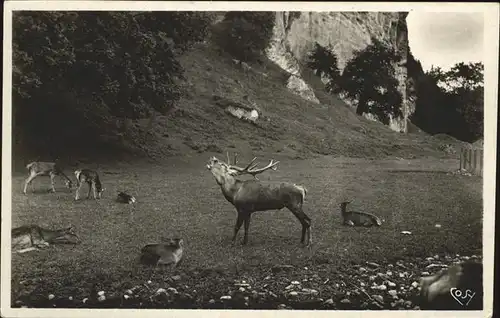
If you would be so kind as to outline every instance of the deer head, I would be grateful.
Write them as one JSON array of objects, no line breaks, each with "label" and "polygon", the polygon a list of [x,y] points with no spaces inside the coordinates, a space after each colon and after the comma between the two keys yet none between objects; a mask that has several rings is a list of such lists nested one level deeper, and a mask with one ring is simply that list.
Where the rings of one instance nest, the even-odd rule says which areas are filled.
[{"label": "deer head", "polygon": [[275,161],[271,159],[270,163],[266,166],[262,168],[256,168],[258,164],[254,162],[258,159],[256,157],[252,159],[252,161],[243,168],[236,165],[237,161],[237,156],[236,154],[233,163],[234,164],[230,164],[229,153],[227,156],[227,162],[224,162],[215,157],[211,157],[207,165],[206,166],[208,170],[210,170],[220,184],[221,184],[223,177],[232,177],[246,174],[251,175],[256,179],[256,175],[261,173],[269,169],[276,170],[278,165],[279,161]]}]

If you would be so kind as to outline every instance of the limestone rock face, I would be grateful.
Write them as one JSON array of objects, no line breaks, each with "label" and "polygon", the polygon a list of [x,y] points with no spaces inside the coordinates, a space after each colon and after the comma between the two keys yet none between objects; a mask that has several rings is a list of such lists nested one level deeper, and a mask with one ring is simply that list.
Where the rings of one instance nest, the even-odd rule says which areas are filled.
[{"label": "limestone rock face", "polygon": [[300,67],[305,61],[309,52],[313,49],[315,41],[324,47],[329,47],[333,49],[338,58],[338,67],[342,73],[347,63],[352,57],[355,50],[361,50],[370,44],[372,36],[394,48],[403,57],[395,66],[400,91],[403,98],[403,118],[393,118],[389,126],[395,131],[407,132],[407,120],[414,110],[414,102],[407,99],[407,74],[406,61],[408,54],[408,34],[406,22],[407,12],[276,12],[276,22],[271,43],[267,50],[267,56],[282,68],[291,73],[291,77],[288,86],[292,91],[309,100],[318,103],[314,93],[300,77]]}]

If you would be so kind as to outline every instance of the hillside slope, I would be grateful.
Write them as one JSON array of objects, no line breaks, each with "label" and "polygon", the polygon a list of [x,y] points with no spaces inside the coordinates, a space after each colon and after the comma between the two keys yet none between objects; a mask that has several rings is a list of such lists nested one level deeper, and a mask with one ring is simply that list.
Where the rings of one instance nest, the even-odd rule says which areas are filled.
[{"label": "hillside slope", "polygon": [[[320,104],[307,101],[286,88],[286,82],[290,74],[284,71],[268,59],[259,65],[244,68],[208,44],[200,44],[180,58],[183,66],[186,70],[186,93],[175,108],[167,116],[157,116],[154,132],[158,140],[155,147],[147,146],[151,156],[162,154],[191,154],[205,151],[224,153],[233,150],[246,155],[271,154],[280,154],[292,158],[304,158],[319,154],[351,157],[374,158],[393,156],[408,158],[428,156],[445,157],[450,155],[450,151],[444,152],[446,143],[456,147],[460,144],[452,140],[443,141],[420,132],[403,134],[392,131],[389,127],[356,115],[354,111],[337,97],[326,94],[319,79],[310,73],[305,79],[320,100]],[[256,124],[245,122],[226,113],[214,100],[214,96],[220,96],[243,104],[245,95],[259,107],[261,114]]]}]

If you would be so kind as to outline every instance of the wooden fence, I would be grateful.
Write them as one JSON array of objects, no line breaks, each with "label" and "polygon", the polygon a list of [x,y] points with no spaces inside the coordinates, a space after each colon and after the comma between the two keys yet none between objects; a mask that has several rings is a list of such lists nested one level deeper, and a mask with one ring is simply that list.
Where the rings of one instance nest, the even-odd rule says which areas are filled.
[{"label": "wooden fence", "polygon": [[465,148],[461,148],[460,153],[460,169],[471,173],[475,175],[482,176],[483,174],[483,149]]}]

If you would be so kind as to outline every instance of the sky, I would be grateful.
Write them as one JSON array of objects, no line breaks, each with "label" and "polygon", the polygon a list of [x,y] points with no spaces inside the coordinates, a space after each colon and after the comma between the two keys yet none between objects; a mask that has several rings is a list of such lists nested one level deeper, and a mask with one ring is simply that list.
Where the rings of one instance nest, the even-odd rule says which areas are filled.
[{"label": "sky", "polygon": [[445,70],[449,69],[455,64],[459,62],[484,62],[484,16],[482,12],[477,13],[461,12],[410,12],[407,18],[409,44],[411,51],[415,58],[421,62],[424,71],[430,70],[431,65],[438,66]]}]

